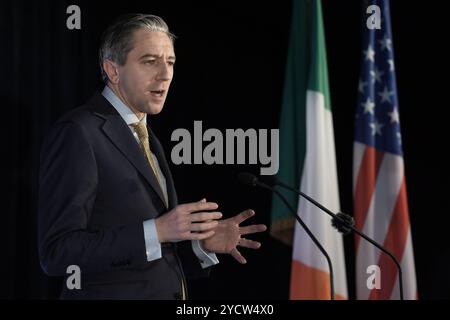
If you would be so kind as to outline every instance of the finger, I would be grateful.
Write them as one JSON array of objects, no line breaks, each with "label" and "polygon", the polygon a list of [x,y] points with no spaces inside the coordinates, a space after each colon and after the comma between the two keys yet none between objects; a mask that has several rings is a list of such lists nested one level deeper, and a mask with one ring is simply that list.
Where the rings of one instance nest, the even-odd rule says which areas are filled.
[{"label": "finger", "polygon": [[218,223],[217,221],[213,221],[209,222],[199,223],[194,223],[190,225],[190,231],[205,231],[213,229],[217,227]]},{"label": "finger", "polygon": [[198,201],[198,202],[183,204],[179,206],[183,209],[183,211],[190,213],[192,212],[201,211],[214,210],[218,208],[218,204],[213,202],[208,202]]},{"label": "finger", "polygon": [[220,212],[200,212],[198,213],[193,213],[188,216],[189,220],[189,221],[193,222],[204,221],[220,219],[222,217],[222,213]]},{"label": "finger", "polygon": [[216,232],[212,230],[210,231],[198,233],[191,233],[187,236],[186,240],[203,240],[208,238],[214,235],[215,233]]},{"label": "finger", "polygon": [[262,232],[267,230],[267,227],[263,224],[259,224],[257,225],[253,225],[242,227],[240,229],[240,234],[243,235],[255,233]]},{"label": "finger", "polygon": [[239,251],[235,248],[229,253],[240,263],[243,264],[247,263],[246,259],[245,259]]},{"label": "finger", "polygon": [[242,212],[235,216],[235,220],[237,224],[239,224],[251,217],[255,215],[255,212],[253,210],[249,209]]},{"label": "finger", "polygon": [[243,238],[241,238],[238,243],[239,246],[252,249],[257,249],[261,247],[261,243],[257,241],[252,240]]}]

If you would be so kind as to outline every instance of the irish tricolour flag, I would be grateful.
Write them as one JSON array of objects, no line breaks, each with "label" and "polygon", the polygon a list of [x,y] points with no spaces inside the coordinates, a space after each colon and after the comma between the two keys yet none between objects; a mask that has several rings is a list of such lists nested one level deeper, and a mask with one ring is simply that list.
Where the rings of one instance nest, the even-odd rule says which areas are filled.
[{"label": "irish tricolour flag", "polygon": [[[280,166],[278,178],[311,196],[336,213],[340,208],[334,141],[332,113],[329,90],[324,32],[322,17],[321,2],[316,0],[293,1],[292,23],[280,124]],[[285,206],[278,198],[273,198],[271,234],[284,242],[293,244],[290,295],[290,299],[330,299],[329,269],[325,258],[299,224],[294,223]],[[335,294],[335,299],[347,299],[347,285],[342,236],[332,227],[330,217],[322,212],[311,204],[291,193],[280,189],[329,254],[333,263]]]}]

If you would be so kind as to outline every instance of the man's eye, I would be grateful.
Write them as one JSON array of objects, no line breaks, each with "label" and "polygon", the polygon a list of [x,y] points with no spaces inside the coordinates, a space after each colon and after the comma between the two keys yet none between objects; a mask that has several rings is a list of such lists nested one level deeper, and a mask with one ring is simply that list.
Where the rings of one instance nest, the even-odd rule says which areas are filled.
[{"label": "man's eye", "polygon": [[174,66],[175,62],[173,61],[168,61],[167,63],[169,64],[167,65]]},{"label": "man's eye", "polygon": [[144,61],[144,64],[154,64],[155,62],[155,60],[148,60]]}]

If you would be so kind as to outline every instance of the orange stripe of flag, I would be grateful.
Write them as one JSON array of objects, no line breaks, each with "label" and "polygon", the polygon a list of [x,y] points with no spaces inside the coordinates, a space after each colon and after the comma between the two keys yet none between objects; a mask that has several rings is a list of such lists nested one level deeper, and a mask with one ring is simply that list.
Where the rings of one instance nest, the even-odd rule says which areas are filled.
[{"label": "orange stripe of flag", "polygon": [[[330,290],[329,273],[306,265],[299,261],[293,260],[292,262],[290,292],[290,300],[330,300]],[[339,294],[335,293],[335,300],[346,300],[346,298]]]}]

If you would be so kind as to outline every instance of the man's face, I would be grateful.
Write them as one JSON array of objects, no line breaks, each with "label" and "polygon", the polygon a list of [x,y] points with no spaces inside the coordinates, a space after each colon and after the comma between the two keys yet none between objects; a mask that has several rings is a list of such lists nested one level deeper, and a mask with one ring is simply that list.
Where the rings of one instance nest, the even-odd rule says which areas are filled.
[{"label": "man's face", "polygon": [[157,114],[162,110],[169,88],[173,75],[175,59],[174,49],[171,41],[165,33],[161,32],[150,31],[146,29],[140,29],[134,32],[133,43],[133,48],[127,55],[126,63],[122,66],[118,65],[119,80],[118,85],[118,89],[126,104],[136,111],[149,114]]}]

